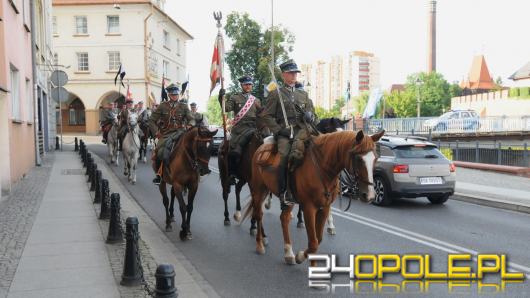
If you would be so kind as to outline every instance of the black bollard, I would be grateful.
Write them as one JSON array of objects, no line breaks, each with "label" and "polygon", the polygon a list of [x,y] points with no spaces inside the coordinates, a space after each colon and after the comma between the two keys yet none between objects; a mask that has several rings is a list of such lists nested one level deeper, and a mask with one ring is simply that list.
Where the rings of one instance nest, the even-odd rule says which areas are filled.
[{"label": "black bollard", "polygon": [[60,150],[60,147],[59,138],[60,137],[56,136],[56,148],[54,149],[59,150]]},{"label": "black bollard", "polygon": [[91,181],[90,191],[95,191],[96,184],[96,180],[97,164],[93,162],[92,163],[91,177],[90,183]]},{"label": "black bollard", "polygon": [[114,193],[111,195],[110,206],[110,218],[108,234],[106,242],[110,244],[119,243],[123,242],[123,236],[121,227],[120,212],[120,196],[118,193]]},{"label": "black bollard", "polygon": [[77,152],[79,149],[78,140],[76,136],[74,142],[75,140],[75,149],[73,149]]},{"label": "black bollard", "polygon": [[139,251],[139,246],[138,242],[139,238],[138,227],[138,219],[135,217],[128,217],[126,221],[126,246],[124,264],[123,270],[122,277],[120,284],[124,286],[136,286],[141,284],[142,280],[141,261]]},{"label": "black bollard", "polygon": [[94,202],[92,203],[101,203],[101,183],[102,175],[101,170],[96,170],[95,177],[95,191]]},{"label": "black bollard", "polygon": [[91,153],[87,152],[85,160],[85,166],[87,169],[86,173],[85,174],[85,175],[89,175],[90,170],[89,166],[90,166]]},{"label": "black bollard", "polygon": [[175,273],[173,265],[169,264],[160,264],[157,268],[155,275],[156,281],[155,298],[174,298],[178,297],[177,289],[175,287]]},{"label": "black bollard", "polygon": [[107,179],[102,179],[101,188],[101,204],[100,215],[99,219],[108,219],[110,218],[110,214],[109,201],[110,200],[109,195],[109,184]]}]

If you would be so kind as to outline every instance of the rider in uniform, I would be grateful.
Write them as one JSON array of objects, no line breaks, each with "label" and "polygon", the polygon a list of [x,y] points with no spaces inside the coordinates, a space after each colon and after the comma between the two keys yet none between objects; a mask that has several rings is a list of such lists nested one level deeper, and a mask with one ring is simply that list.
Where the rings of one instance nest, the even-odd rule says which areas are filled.
[{"label": "rider in uniform", "polygon": [[119,151],[122,151],[122,144],[125,137],[127,133],[128,123],[128,119],[129,113],[134,112],[133,105],[133,100],[129,98],[129,99],[126,100],[125,104],[126,104],[124,109],[119,113],[120,124],[118,132],[119,144]]},{"label": "rider in uniform", "polygon": [[[283,86],[269,93],[262,115],[266,126],[271,130],[277,142],[277,145],[280,156],[280,164],[278,170],[278,187],[280,198],[284,204],[290,204],[294,203],[292,196],[287,189],[286,180],[287,165],[292,172],[303,160],[305,148],[304,143],[314,132],[311,125],[316,125],[317,121],[312,101],[309,98],[307,93],[296,86],[297,75],[300,71],[296,63],[292,60],[288,60],[280,65],[282,73]],[[284,105],[286,120],[281,106],[279,92]]]},{"label": "rider in uniform", "polygon": [[179,87],[174,84],[170,84],[166,89],[170,100],[161,103],[157,109],[151,114],[149,121],[149,126],[152,134],[158,136],[159,140],[157,144],[156,151],[153,157],[156,167],[158,171],[154,180],[153,181],[154,184],[159,185],[161,181],[161,177],[163,165],[163,160],[167,161],[173,143],[177,141],[180,136],[184,133],[189,126],[195,125],[195,121],[186,103],[179,101]]},{"label": "rider in uniform", "polygon": [[[225,111],[229,112],[233,111],[234,115],[230,132],[230,136],[228,158],[228,171],[230,178],[230,183],[234,184],[237,177],[237,171],[243,149],[250,141],[253,135],[256,131],[256,117],[262,108],[260,99],[251,94],[254,85],[252,76],[246,75],[238,79],[242,88],[242,92],[229,96],[225,103]],[[221,90],[219,100],[222,106],[222,98],[225,90]]]},{"label": "rider in uniform", "polygon": [[196,120],[197,124],[200,124],[200,126],[208,126],[208,122],[206,117],[201,113],[197,111],[197,104],[194,102],[193,101],[190,105],[191,112],[193,116]]},{"label": "rider in uniform", "polygon": [[114,103],[108,103],[106,107],[102,113],[102,117],[100,121],[101,123],[101,129],[103,133],[103,136],[102,143],[106,144],[107,140],[108,134],[112,126],[114,119],[115,116],[117,115],[114,110]]}]

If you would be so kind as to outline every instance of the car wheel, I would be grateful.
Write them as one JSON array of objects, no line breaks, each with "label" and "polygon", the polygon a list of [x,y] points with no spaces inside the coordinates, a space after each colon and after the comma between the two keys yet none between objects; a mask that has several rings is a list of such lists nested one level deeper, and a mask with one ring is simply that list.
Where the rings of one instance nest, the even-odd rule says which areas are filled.
[{"label": "car wheel", "polygon": [[382,176],[375,176],[374,178],[374,182],[375,198],[373,202],[373,204],[380,206],[387,206],[391,204],[392,200],[392,199],[390,195],[391,190],[388,183],[386,181]]},{"label": "car wheel", "polygon": [[432,195],[428,196],[428,200],[433,204],[439,205],[440,204],[444,204],[448,199],[450,195],[448,194],[443,194],[441,195]]}]

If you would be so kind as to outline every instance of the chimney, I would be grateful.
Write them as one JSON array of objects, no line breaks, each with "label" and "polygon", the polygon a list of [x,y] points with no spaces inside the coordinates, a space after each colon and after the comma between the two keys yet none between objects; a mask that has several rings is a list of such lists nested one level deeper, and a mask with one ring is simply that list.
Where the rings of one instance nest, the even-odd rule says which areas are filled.
[{"label": "chimney", "polygon": [[428,57],[427,66],[428,64],[427,71],[428,73],[436,71],[436,0],[430,0],[429,5],[429,21],[428,44]]}]

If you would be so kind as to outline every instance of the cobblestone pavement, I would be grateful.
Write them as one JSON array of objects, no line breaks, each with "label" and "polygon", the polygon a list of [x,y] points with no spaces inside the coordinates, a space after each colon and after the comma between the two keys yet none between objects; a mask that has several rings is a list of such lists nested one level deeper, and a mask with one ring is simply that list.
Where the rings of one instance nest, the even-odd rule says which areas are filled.
[{"label": "cobblestone pavement", "polygon": [[15,275],[18,264],[24,250],[25,244],[31,230],[48,182],[51,169],[54,159],[54,154],[49,154],[42,160],[42,166],[32,168],[26,176],[18,181],[13,187],[9,196],[0,202],[0,298],[7,296],[8,290]]}]

